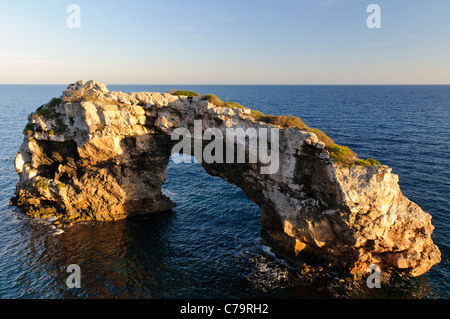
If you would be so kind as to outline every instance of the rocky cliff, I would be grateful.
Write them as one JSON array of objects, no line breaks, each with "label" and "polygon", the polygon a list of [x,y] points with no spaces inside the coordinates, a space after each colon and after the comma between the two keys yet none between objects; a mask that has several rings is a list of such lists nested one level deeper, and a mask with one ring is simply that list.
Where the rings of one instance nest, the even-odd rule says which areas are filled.
[{"label": "rocky cliff", "polygon": [[[25,129],[25,138],[15,160],[15,166],[20,178],[13,202],[30,215],[40,217],[54,215],[62,219],[82,219],[111,220],[169,210],[176,205],[161,193],[172,148],[177,141],[170,139],[175,128],[186,128],[194,135],[194,121],[201,121],[203,132],[208,128],[217,128],[224,132],[228,128],[272,128],[277,125],[258,121],[249,109],[237,105],[219,106],[203,96],[190,97],[165,93],[135,93],[109,92],[105,85],[92,81],[80,81],[69,86],[62,96],[42,106],[29,116],[29,121]],[[431,239],[433,228],[430,215],[401,194],[397,177],[389,167],[378,165],[344,165],[336,161],[323,141],[314,132],[292,127],[279,128],[279,168],[275,174],[261,174],[262,162],[233,164],[201,162],[208,174],[219,176],[242,189],[250,200],[259,205],[264,238],[275,248],[289,257],[312,254],[333,265],[346,267],[355,273],[362,272],[371,264],[397,268],[413,276],[421,275],[440,261],[440,252]],[[248,143],[240,146],[248,151]]]}]

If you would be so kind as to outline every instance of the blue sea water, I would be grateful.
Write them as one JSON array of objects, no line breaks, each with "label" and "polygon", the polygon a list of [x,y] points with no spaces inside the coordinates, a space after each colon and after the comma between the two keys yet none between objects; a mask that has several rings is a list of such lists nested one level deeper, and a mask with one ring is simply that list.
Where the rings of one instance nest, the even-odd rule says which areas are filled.
[{"label": "blue sea water", "polygon": [[[432,215],[435,228],[433,239],[442,252],[442,261],[423,276],[412,278],[397,277],[378,289],[368,289],[364,282],[350,280],[334,273],[300,273],[288,263],[276,258],[260,239],[260,212],[257,206],[248,200],[240,189],[216,177],[209,176],[199,164],[169,164],[164,192],[179,205],[171,212],[115,222],[88,222],[78,224],[57,235],[48,221],[28,218],[18,208],[9,206],[9,200],[13,195],[18,178],[12,162],[23,139],[22,132],[29,114],[42,104],[61,94],[65,87],[61,85],[0,85],[0,298],[330,298],[449,298],[450,282],[449,244],[450,228],[450,86],[299,86],[109,85],[108,89],[128,92],[149,91],[163,92],[175,88],[195,91],[200,94],[213,93],[223,100],[235,101],[268,114],[300,116],[307,125],[322,129],[339,144],[347,145],[363,158],[372,157],[393,168],[393,172],[399,175],[403,193]],[[82,271],[81,289],[68,289],[66,266],[77,263]]]}]

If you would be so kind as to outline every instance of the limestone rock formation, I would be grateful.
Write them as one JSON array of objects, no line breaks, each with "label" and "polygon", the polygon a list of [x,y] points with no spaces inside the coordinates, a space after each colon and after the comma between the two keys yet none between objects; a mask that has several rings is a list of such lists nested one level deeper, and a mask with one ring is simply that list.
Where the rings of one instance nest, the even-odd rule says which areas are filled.
[{"label": "limestone rock formation", "polygon": [[[176,205],[161,193],[172,148],[177,141],[171,140],[171,134],[175,128],[183,127],[193,132],[193,121],[201,119],[203,129],[214,127],[224,132],[228,128],[274,128],[271,124],[255,121],[249,109],[218,107],[200,96],[191,98],[164,93],[135,93],[109,92],[105,85],[92,81],[80,81],[69,86],[59,99],[54,99],[31,114],[25,132],[25,138],[15,160],[15,167],[20,177],[14,202],[30,215],[42,216],[54,215],[64,219],[82,219],[111,220],[168,210]],[[226,164],[222,163],[201,163],[209,174],[219,176],[242,189],[248,198],[260,206],[262,214],[261,222],[264,236],[271,245],[291,257],[311,253],[322,258],[333,265],[346,267],[356,273],[364,272],[368,265],[377,264],[383,267],[395,267],[413,276],[421,275],[440,261],[440,252],[431,239],[432,230],[431,216],[401,194],[397,177],[387,166],[342,166],[334,160],[316,134],[295,128],[279,129],[279,170],[274,174],[260,174],[261,163]]]}]

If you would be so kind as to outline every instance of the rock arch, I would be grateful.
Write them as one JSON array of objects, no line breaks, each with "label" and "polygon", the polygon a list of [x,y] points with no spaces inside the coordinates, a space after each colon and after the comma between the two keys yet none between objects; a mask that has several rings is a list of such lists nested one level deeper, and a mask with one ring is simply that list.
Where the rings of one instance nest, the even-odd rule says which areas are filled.
[{"label": "rock arch", "polygon": [[[271,124],[255,121],[249,109],[237,107],[218,107],[202,97],[177,96],[166,93],[135,93],[109,92],[105,85],[92,81],[80,81],[68,87],[59,100],[55,99],[31,114],[25,132],[25,138],[14,163],[20,177],[14,202],[32,216],[55,215],[62,219],[83,219],[112,220],[171,209],[175,204],[161,192],[172,148],[177,141],[171,139],[172,130],[182,127],[192,131],[194,120],[202,121],[202,131],[211,126],[224,131],[229,127],[254,128],[275,128]],[[265,175],[260,173],[261,163],[222,164],[201,162],[207,173],[220,177],[242,189],[248,198],[260,207],[262,214],[261,224],[268,242],[290,258],[308,252],[321,257],[334,265],[346,267],[356,273],[365,271],[368,265],[377,264],[383,267],[395,267],[413,276],[420,275],[440,261],[440,252],[431,239],[433,229],[430,216],[403,195],[398,185],[398,177],[387,166],[359,166],[345,167],[335,162],[316,134],[296,128],[279,129],[279,170],[274,174]]]}]

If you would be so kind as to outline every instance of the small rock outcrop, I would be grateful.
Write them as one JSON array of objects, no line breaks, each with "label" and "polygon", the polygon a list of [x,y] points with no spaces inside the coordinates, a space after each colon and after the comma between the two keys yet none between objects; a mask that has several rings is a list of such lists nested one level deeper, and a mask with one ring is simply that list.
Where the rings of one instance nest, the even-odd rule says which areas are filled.
[{"label": "small rock outcrop", "polygon": [[[247,108],[218,106],[199,96],[191,97],[174,95],[167,93],[136,93],[108,92],[106,85],[91,81],[79,81],[67,88],[60,98],[54,99],[30,114],[23,143],[15,160],[16,170],[20,177],[13,202],[30,215],[38,217],[55,216],[62,219],[85,220],[112,220],[169,210],[176,205],[161,192],[173,146],[178,142],[170,138],[176,128],[185,128],[194,134],[194,121],[201,121],[203,131],[207,128],[216,128],[224,132],[228,128],[274,128],[272,124],[257,121]],[[274,247],[289,257],[310,253],[322,258],[333,265],[346,267],[354,273],[363,273],[370,264],[397,268],[412,276],[422,275],[440,260],[440,252],[431,239],[432,231],[431,216],[403,195],[398,184],[398,178],[389,167],[378,165],[341,165],[334,160],[316,134],[296,128],[279,128],[279,168],[275,174],[261,174],[260,169],[263,164],[246,162],[238,164],[214,163],[200,163],[210,175],[219,176],[242,189],[250,200],[259,205],[262,213],[261,221],[264,238]],[[245,149],[248,144],[239,145]]]}]

